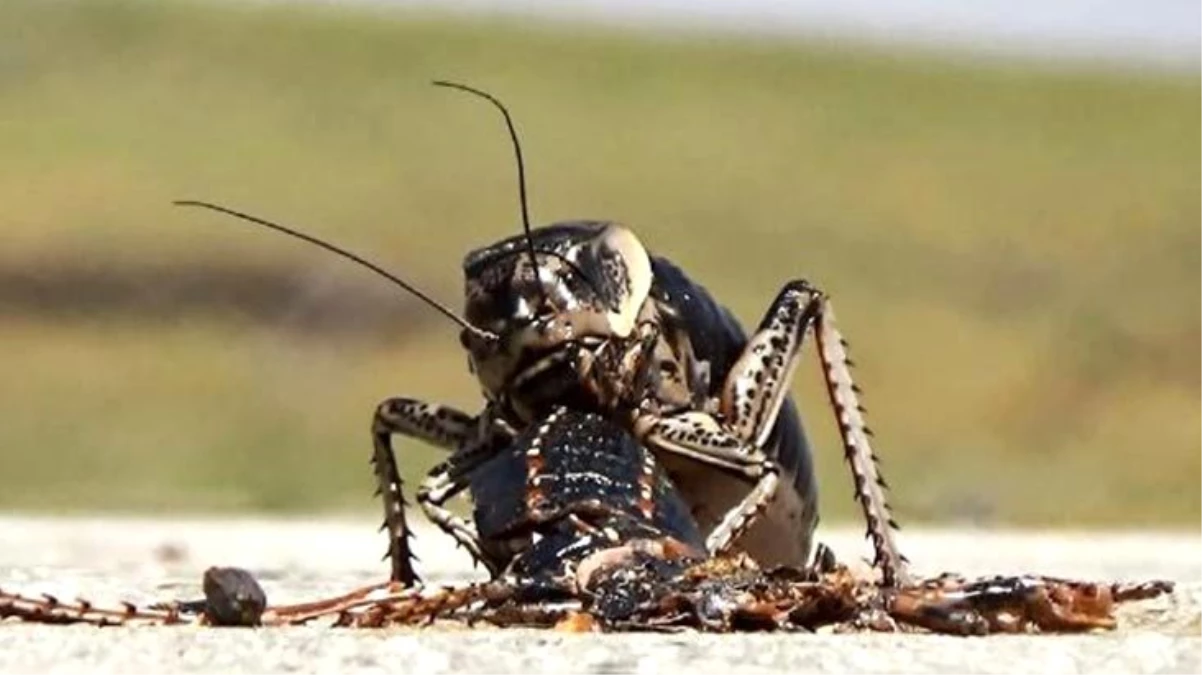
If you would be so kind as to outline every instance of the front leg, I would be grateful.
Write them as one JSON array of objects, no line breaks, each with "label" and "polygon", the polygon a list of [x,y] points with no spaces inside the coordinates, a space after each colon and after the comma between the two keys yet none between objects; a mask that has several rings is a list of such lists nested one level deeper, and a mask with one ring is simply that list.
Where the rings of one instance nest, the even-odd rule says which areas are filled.
[{"label": "front leg", "polygon": [[453,451],[463,446],[477,431],[481,425],[482,415],[471,415],[450,406],[434,404],[410,398],[390,398],[379,404],[373,417],[373,433],[399,434],[415,438],[440,448]]},{"label": "front leg", "polygon": [[432,404],[408,398],[393,398],[384,401],[377,407],[372,421],[373,452],[372,464],[377,483],[377,493],[382,497],[384,512],[384,528],[389,532],[389,547],[386,555],[391,565],[391,580],[410,586],[420,581],[413,567],[413,555],[408,541],[412,534],[406,523],[405,512],[407,505],[403,493],[403,484],[391,440],[394,433],[419,439],[437,447],[452,451],[453,456],[470,448],[485,445],[485,439],[503,425],[490,406],[480,415],[472,416],[450,407]]}]

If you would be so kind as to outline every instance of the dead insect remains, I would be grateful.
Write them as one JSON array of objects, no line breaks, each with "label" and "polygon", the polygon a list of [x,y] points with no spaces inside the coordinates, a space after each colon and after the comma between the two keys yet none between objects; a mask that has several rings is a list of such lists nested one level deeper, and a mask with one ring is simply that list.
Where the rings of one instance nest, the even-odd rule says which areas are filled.
[{"label": "dead insect remains", "polygon": [[469,481],[477,505],[470,523],[463,521],[453,535],[477,554],[500,564],[490,581],[454,587],[411,587],[392,581],[355,589],[343,595],[290,605],[270,605],[251,573],[235,568],[212,568],[204,574],[204,599],[106,610],[82,599],[66,604],[51,596],[32,597],[0,591],[0,616],[36,623],[121,625],[283,626],[323,622],[331,626],[361,628],[410,627],[445,624],[539,627],[573,631],[875,631],[932,632],[965,636],[1023,632],[1078,632],[1116,628],[1114,611],[1119,603],[1154,598],[1172,591],[1171,583],[1155,581],[1137,584],[1098,583],[1032,575],[984,577],[973,581],[951,573],[891,588],[853,574],[824,548],[813,567],[762,567],[745,554],[710,555],[683,498],[652,453],[635,436],[601,415],[560,407],[496,453]]}]

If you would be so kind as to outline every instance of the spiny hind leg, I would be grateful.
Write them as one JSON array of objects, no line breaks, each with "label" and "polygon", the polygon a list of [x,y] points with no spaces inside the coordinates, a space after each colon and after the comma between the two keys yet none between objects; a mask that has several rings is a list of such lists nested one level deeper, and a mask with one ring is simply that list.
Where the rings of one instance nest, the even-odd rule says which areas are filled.
[{"label": "spiny hind leg", "polygon": [[897,526],[886,497],[887,484],[880,472],[877,458],[870,441],[872,434],[864,419],[864,410],[859,401],[859,389],[854,383],[851,372],[852,363],[847,354],[848,344],[836,327],[834,312],[828,299],[824,299],[816,321],[817,342],[826,386],[836,417],[845,453],[853,478],[855,493],[867,521],[867,535],[872,539],[875,555],[874,566],[881,570],[883,586],[903,586],[912,582],[907,567],[907,560],[900,552],[894,537]]},{"label": "spiny hind leg", "polygon": [[[880,473],[870,441],[871,432],[866,426],[846,351],[847,344],[836,327],[834,313],[827,296],[804,280],[793,280],[783,287],[726,377],[717,405],[722,419],[721,430],[702,433],[696,427],[691,435],[703,445],[761,451],[770,436],[789,392],[807,330],[815,329],[827,389],[838,421],[845,454],[875,552],[875,566],[881,569],[884,586],[904,585],[910,580],[905,561],[894,540],[895,523],[885,493],[887,486]],[[767,457],[787,472],[806,463],[805,458],[788,455],[801,450],[785,445],[781,457]],[[686,444],[695,445],[687,429],[679,428],[668,435],[686,439]],[[763,493],[763,508],[772,495]]]}]

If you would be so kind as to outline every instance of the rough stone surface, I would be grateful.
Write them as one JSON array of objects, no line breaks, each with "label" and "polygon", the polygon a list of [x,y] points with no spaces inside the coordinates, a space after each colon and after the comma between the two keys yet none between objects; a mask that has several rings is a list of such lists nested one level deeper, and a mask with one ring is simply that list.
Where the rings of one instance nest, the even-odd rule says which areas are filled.
[{"label": "rough stone surface", "polygon": [[[182,673],[369,672],[459,673],[674,672],[706,673],[817,672],[920,672],[1177,673],[1200,672],[1202,658],[1202,538],[1184,533],[1052,533],[962,530],[906,531],[899,541],[921,574],[952,570],[971,575],[1032,572],[1104,580],[1170,579],[1179,583],[1173,596],[1123,607],[1117,631],[1079,636],[998,636],[974,638],[910,635],[592,635],[574,635],[528,630],[340,630],[304,627],[281,629],[95,628],[0,624],[0,672]],[[386,541],[367,517],[338,520],[180,520],[0,518],[0,588],[24,592],[51,592],[65,599],[78,595],[99,602],[127,600],[139,602],[200,596],[201,574],[210,565],[245,566],[259,577],[271,603],[301,601],[381,580],[388,569],[379,559]],[[441,534],[421,529],[417,541],[420,569],[429,581],[454,583],[481,576]],[[847,562],[869,555],[866,543],[854,531],[828,530],[820,536]]]}]

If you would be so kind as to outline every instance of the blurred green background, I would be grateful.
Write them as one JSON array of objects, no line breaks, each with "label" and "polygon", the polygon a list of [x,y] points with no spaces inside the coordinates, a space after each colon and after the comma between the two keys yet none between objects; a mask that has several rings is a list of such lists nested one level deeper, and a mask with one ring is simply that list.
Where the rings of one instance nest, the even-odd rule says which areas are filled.
[{"label": "blurred green background", "polygon": [[[365,11],[183,4],[4,0],[0,9],[0,506],[9,511],[286,512],[379,511],[371,495],[369,423],[376,402],[393,395],[419,396],[476,409],[480,400],[450,323],[366,272],[313,248],[208,212],[172,207],[174,198],[209,199],[283,221],[363,253],[458,307],[463,253],[519,229],[511,151],[498,115],[481,101],[427,85],[442,77],[481,86],[507,101],[523,134],[534,219],[613,218],[633,226],[650,248],[673,258],[753,325],[786,279],[805,276],[830,293],[849,342],[900,521],[906,524],[1195,527],[1200,519],[1199,81],[1196,73],[1103,72],[777,43],[543,29],[516,22],[447,20]],[[818,452],[824,523],[852,518],[855,507],[811,345],[795,381]],[[416,443],[399,443],[406,477],[415,482],[440,455]]]}]

